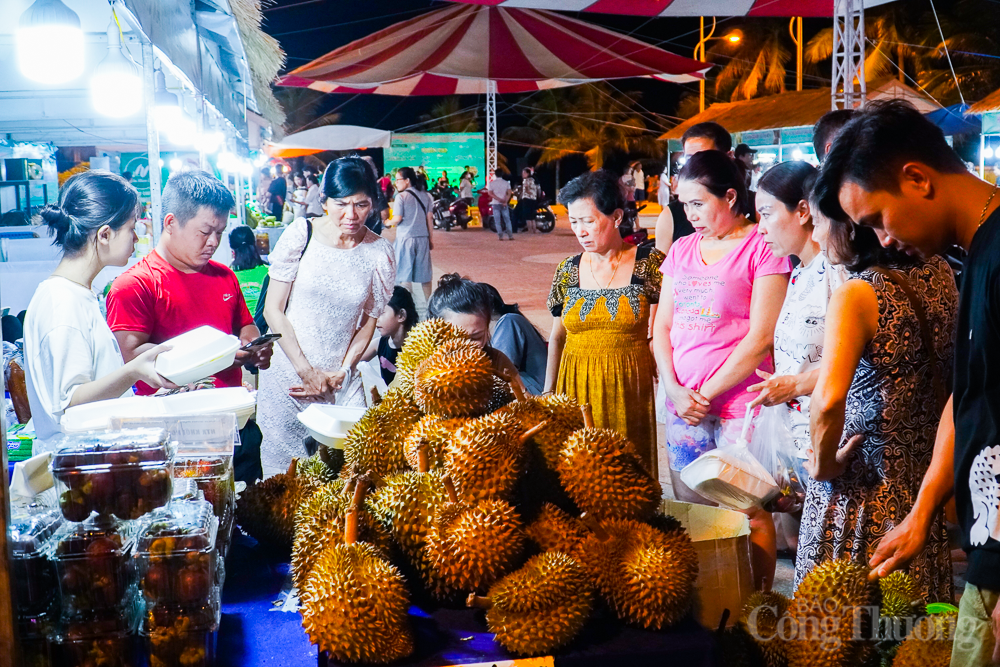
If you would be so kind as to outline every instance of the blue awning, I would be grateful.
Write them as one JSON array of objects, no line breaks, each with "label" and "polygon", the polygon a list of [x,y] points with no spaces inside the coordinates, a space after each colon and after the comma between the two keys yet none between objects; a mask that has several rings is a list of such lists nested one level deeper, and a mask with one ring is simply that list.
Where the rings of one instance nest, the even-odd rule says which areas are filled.
[{"label": "blue awning", "polygon": [[961,134],[978,134],[981,130],[981,120],[979,116],[964,116],[970,106],[966,104],[956,104],[925,114],[926,118],[939,127],[946,136]]}]

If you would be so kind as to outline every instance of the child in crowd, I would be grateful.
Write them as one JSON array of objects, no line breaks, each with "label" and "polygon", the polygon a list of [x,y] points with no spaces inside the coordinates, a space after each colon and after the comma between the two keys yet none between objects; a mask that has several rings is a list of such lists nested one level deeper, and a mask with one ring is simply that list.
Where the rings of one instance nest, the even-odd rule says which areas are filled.
[{"label": "child in crowd", "polygon": [[418,314],[412,297],[409,291],[398,285],[394,287],[393,294],[376,323],[379,338],[374,337],[361,361],[368,361],[378,356],[381,374],[387,385],[395,379],[397,355],[409,331],[418,322]]}]

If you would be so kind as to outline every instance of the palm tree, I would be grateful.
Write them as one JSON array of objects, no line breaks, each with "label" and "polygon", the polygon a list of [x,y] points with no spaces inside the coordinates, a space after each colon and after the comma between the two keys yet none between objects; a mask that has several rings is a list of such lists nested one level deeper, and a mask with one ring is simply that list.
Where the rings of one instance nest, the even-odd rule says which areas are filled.
[{"label": "palm tree", "polygon": [[715,82],[715,93],[724,97],[727,92],[731,100],[750,99],[758,96],[786,92],[787,63],[794,57],[787,43],[789,37],[786,19],[758,19],[752,24],[747,24],[742,31],[743,36],[736,47],[724,39],[707,51],[714,58],[729,58],[728,62],[717,74]]},{"label": "palm tree", "polygon": [[320,103],[327,97],[324,93],[301,87],[276,87],[274,93],[285,114],[284,131],[289,134],[314,127],[338,123],[341,114],[333,113],[319,114]]},{"label": "palm tree", "polygon": [[446,132],[450,133],[475,132],[479,131],[479,123],[476,109],[462,109],[460,97],[452,96],[444,99],[434,105],[429,113],[419,117],[422,124],[421,132]]}]

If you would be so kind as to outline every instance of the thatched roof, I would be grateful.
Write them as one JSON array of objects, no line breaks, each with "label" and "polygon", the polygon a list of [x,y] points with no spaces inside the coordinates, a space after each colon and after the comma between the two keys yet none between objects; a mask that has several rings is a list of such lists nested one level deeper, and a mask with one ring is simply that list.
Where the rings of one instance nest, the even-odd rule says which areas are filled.
[{"label": "thatched roof", "polygon": [[[264,32],[261,28],[262,21],[261,0],[230,0],[230,6],[239,29],[251,74],[255,100],[262,116],[272,123],[276,130],[281,128],[285,120],[284,112],[272,92],[271,83],[275,80],[285,61],[285,55],[277,40]],[[273,0],[263,0],[268,3]]]},{"label": "thatched roof", "polygon": [[[713,104],[703,112],[689,119],[661,136],[660,139],[680,139],[689,127],[700,122],[715,121],[732,133],[795,127],[810,126],[831,109],[831,93],[829,88],[819,89],[789,92],[737,102]],[[895,79],[873,82],[869,87],[868,100],[900,98],[910,100],[923,114],[941,108],[937,103]]]},{"label": "thatched roof", "polygon": [[973,105],[967,110],[966,114],[978,114],[994,112],[1000,112],[1000,88],[979,102]]}]

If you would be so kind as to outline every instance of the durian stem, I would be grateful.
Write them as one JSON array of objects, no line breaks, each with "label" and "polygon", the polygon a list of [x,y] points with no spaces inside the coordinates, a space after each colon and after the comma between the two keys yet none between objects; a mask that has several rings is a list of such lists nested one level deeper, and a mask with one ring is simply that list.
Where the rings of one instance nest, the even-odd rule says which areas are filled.
[{"label": "durian stem", "polygon": [[585,426],[587,428],[594,428],[595,426],[592,409],[590,404],[583,404],[581,408]]},{"label": "durian stem", "polygon": [[355,483],[354,493],[351,505],[345,513],[345,536],[344,540],[345,544],[352,544],[356,542],[358,537],[358,515],[360,511],[368,485],[368,480],[365,476],[360,476],[352,479]]},{"label": "durian stem", "polygon": [[371,390],[372,406],[377,406],[382,402],[382,398],[378,391],[377,387],[372,387]]},{"label": "durian stem", "polygon": [[454,503],[458,503],[459,499],[453,481],[450,476],[445,476],[442,481],[447,493],[449,497],[450,502]]},{"label": "durian stem", "polygon": [[492,608],[493,604],[492,600],[487,597],[479,596],[474,593],[470,593],[466,601],[467,607],[472,608],[476,608],[484,610],[488,610]]},{"label": "durian stem", "polygon": [[542,430],[548,425],[548,421],[543,421],[530,429],[523,434],[520,439],[521,444],[523,444],[530,438],[534,435]]},{"label": "durian stem", "polygon": [[602,542],[609,540],[610,536],[601,524],[599,520],[591,514],[585,512],[580,515],[580,519],[595,535]]},{"label": "durian stem", "polygon": [[423,473],[429,472],[430,468],[428,449],[428,444],[425,438],[421,438],[421,439],[417,446],[418,472]]},{"label": "durian stem", "polygon": [[288,477],[294,478],[296,475],[298,458],[293,458],[288,468],[287,473]]},{"label": "durian stem", "polygon": [[518,375],[514,375],[512,379],[507,380],[515,397],[518,402],[523,402],[528,399]]}]

